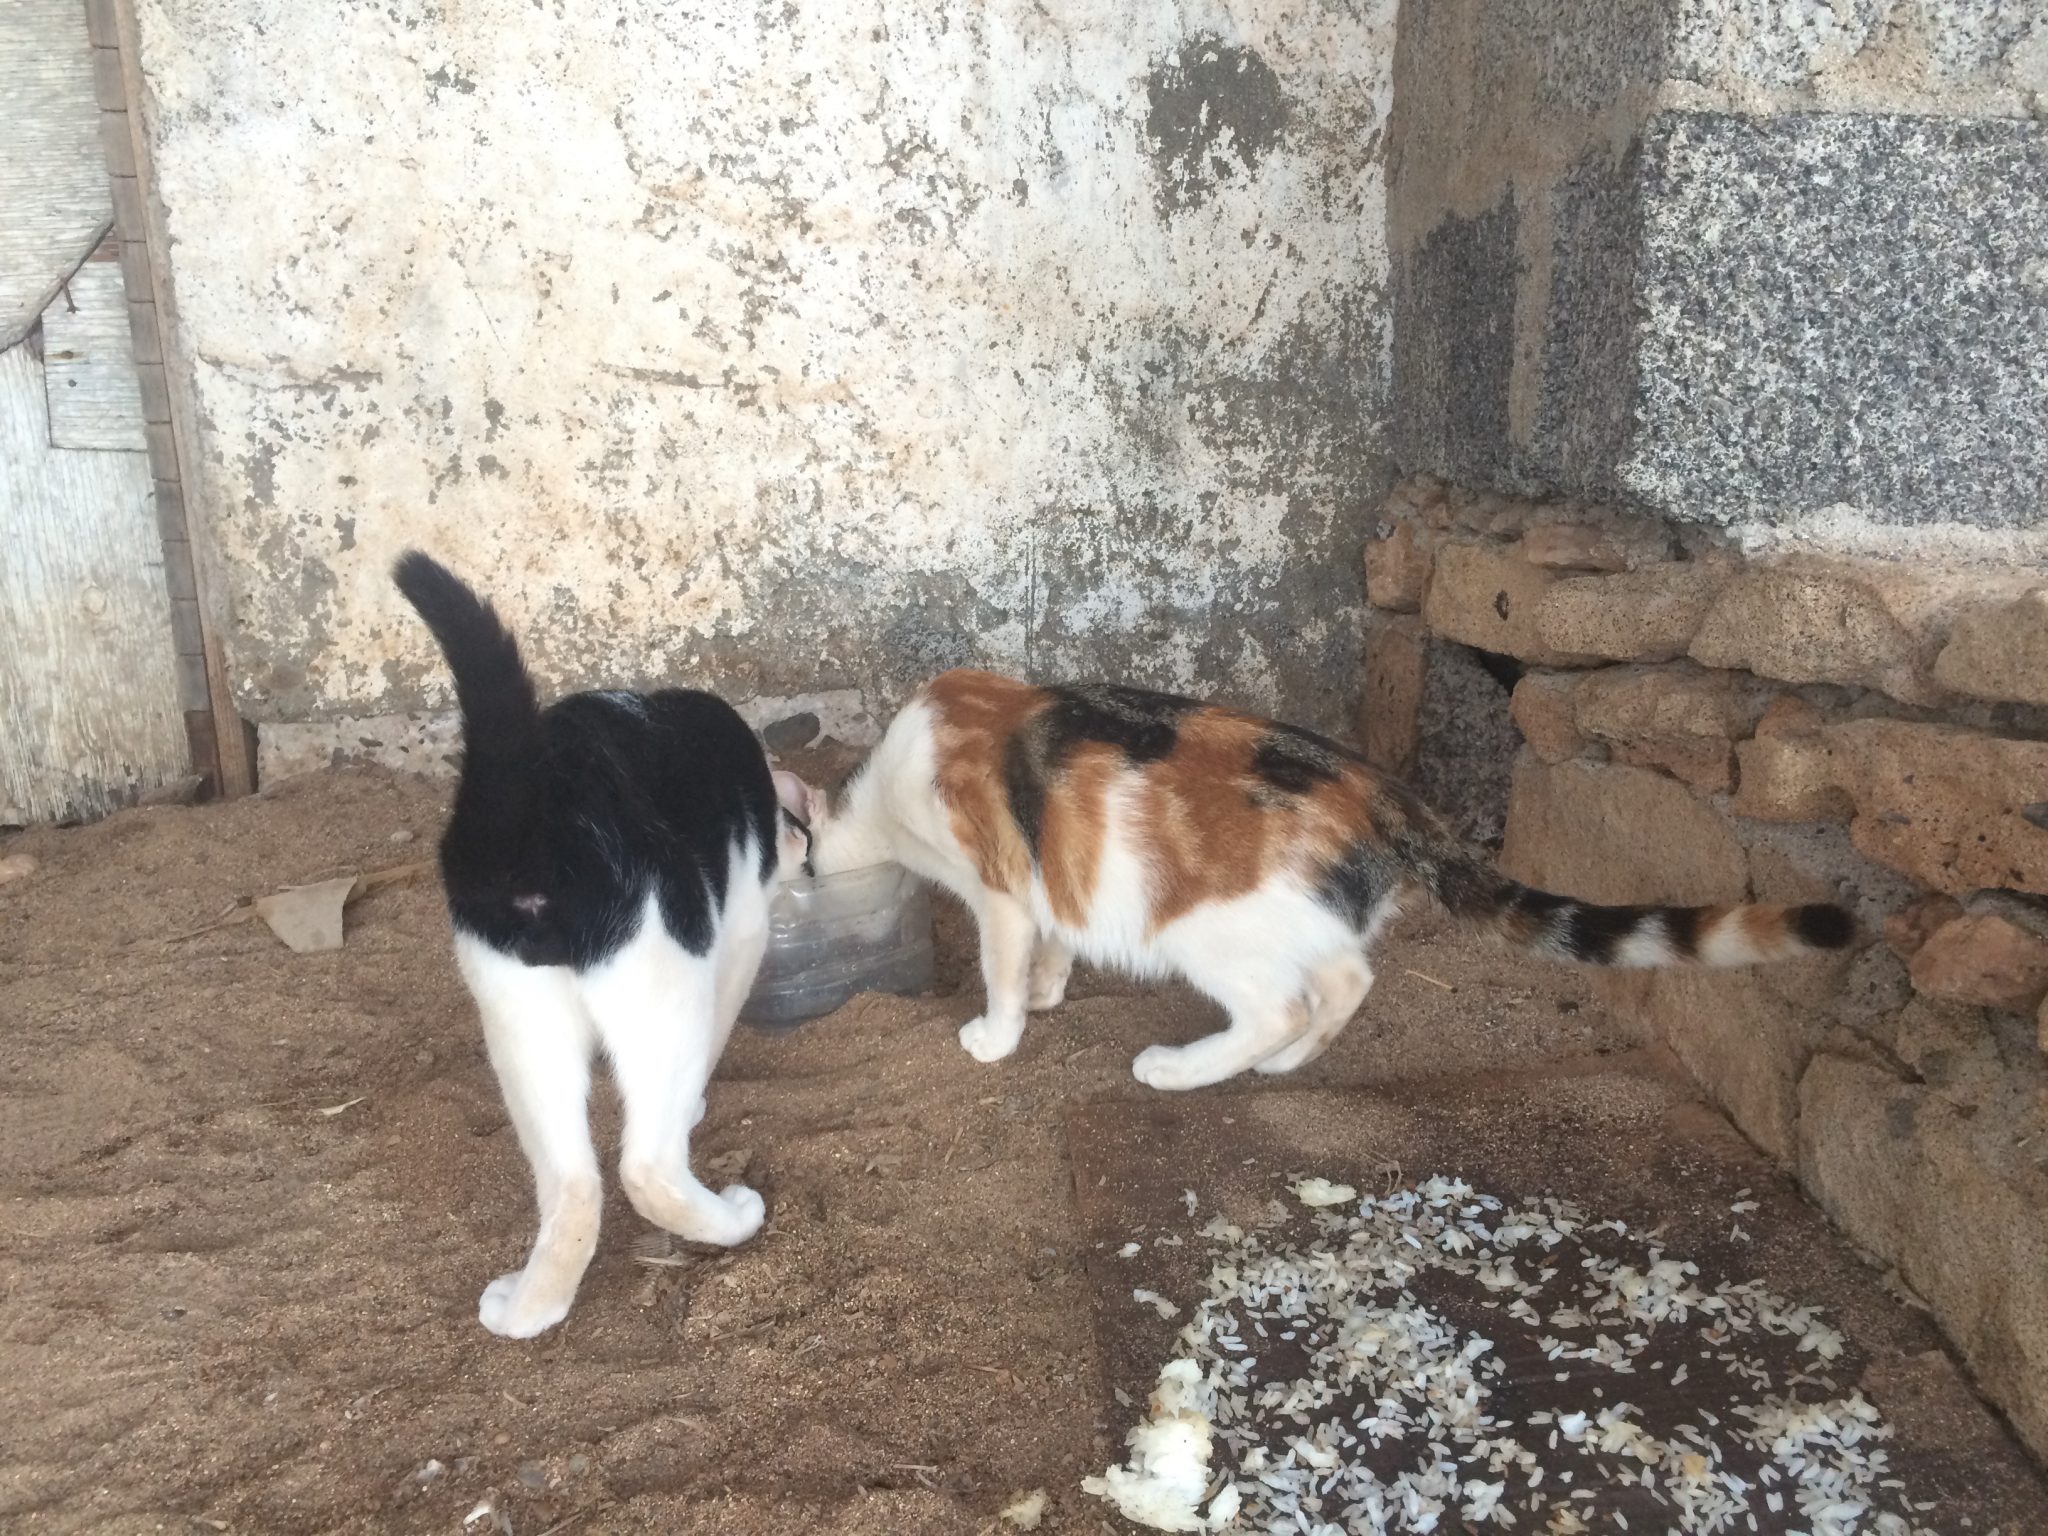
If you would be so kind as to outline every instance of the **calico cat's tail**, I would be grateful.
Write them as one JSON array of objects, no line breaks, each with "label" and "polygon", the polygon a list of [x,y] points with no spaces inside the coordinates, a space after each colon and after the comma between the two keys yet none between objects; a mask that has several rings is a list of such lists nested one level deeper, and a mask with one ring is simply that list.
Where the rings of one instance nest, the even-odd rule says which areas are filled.
[{"label": "calico cat's tail", "polygon": [[1736,967],[1843,949],[1855,939],[1855,923],[1850,913],[1838,905],[1604,906],[1579,901],[1512,882],[1469,856],[1427,861],[1422,872],[1432,895],[1453,915],[1491,927],[1516,946],[1553,958],[1586,965],[1627,968],[1683,966]]},{"label": "calico cat's tail", "polygon": [[473,767],[490,762],[525,765],[537,754],[540,735],[540,714],[536,693],[515,641],[489,604],[441,564],[417,550],[401,557],[392,571],[395,584],[427,624],[443,652],[453,674],[462,715],[466,765]]}]

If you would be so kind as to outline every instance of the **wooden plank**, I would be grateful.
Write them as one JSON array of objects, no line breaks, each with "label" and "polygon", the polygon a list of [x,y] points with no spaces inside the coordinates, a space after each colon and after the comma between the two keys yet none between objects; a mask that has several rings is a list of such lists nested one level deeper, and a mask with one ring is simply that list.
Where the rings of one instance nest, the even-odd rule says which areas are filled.
[{"label": "wooden plank", "polygon": [[190,771],[189,746],[175,678],[170,612],[147,459],[138,452],[59,450],[50,445],[43,368],[27,346],[0,353],[0,578],[0,822],[37,823],[103,814],[137,795],[181,778]]},{"label": "wooden plank", "polygon": [[20,342],[74,269],[98,243],[112,219],[111,193],[101,146],[94,60],[84,9],[78,0],[8,0],[0,6],[0,153],[0,313],[0,350]]},{"label": "wooden plank", "polygon": [[[220,572],[204,518],[187,513],[187,526],[201,628],[207,688],[214,721],[212,770],[217,794],[227,798],[253,793],[257,783],[255,734],[241,719],[232,693],[222,635],[231,617],[225,575]],[[152,300],[159,330],[160,358],[178,358],[173,342],[177,324],[176,302],[161,255],[168,247],[161,211],[152,193],[153,165],[142,104],[149,98],[140,63],[140,33],[133,0],[109,0],[117,33],[125,116],[131,131],[141,225],[123,232],[126,241],[147,240],[149,292],[133,291],[134,260],[123,261],[131,280],[131,300]],[[206,490],[189,375],[184,365],[171,361],[164,370],[169,424],[152,426],[150,434],[170,437],[169,464],[158,472],[158,479],[177,479],[187,506],[204,506]],[[153,440],[153,460],[166,458]]]},{"label": "wooden plank", "polygon": [[130,342],[127,299],[118,260],[92,259],[81,266],[43,315],[45,387],[47,391],[51,446],[58,448],[143,452],[147,449],[142,392]]}]

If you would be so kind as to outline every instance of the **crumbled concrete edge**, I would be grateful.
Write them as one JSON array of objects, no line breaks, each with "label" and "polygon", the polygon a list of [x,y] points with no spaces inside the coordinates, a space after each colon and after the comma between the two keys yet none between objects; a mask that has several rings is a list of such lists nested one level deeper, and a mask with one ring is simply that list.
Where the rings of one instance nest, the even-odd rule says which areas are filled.
[{"label": "crumbled concrete edge", "polygon": [[[340,767],[373,766],[430,777],[453,777],[461,745],[459,716],[452,710],[258,724],[258,782],[267,785],[293,776]],[[795,750],[830,737],[850,747],[865,748],[879,739],[879,726],[860,691],[851,689],[783,696],[761,696],[734,703],[747,723],[782,750]]]}]

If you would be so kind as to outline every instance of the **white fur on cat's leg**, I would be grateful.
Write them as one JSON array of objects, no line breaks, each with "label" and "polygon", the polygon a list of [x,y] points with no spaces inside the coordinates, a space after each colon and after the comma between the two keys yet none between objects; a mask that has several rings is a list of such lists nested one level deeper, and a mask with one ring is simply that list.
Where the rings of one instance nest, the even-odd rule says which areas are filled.
[{"label": "white fur on cat's leg", "polygon": [[602,1205],[602,1182],[586,1119],[592,1028],[578,996],[574,975],[564,967],[529,967],[460,932],[455,942],[458,964],[480,1009],[487,1048],[509,1117],[533,1172],[539,1216],[538,1234],[525,1267],[492,1281],[479,1298],[479,1320],[492,1333],[521,1339],[534,1336],[565,1318],[596,1245]]},{"label": "white fur on cat's leg", "polygon": [[[731,1247],[754,1235],[763,1221],[764,1205],[757,1192],[738,1185],[715,1195],[688,1170],[689,1120],[702,1097],[730,1020],[720,1020],[720,953],[728,934],[705,957],[692,956],[669,936],[650,898],[639,932],[616,954],[581,977],[582,994],[613,1065],[624,1108],[620,1173],[629,1200],[645,1219],[688,1240]],[[760,894],[744,885],[731,895],[734,906]],[[728,923],[740,915],[729,909]]]},{"label": "white fur on cat's leg", "polygon": [[1019,900],[1001,892],[986,891],[977,907],[981,958],[987,997],[984,1014],[962,1026],[958,1036],[962,1045],[977,1061],[990,1064],[1015,1052],[1024,1028],[1035,924],[1029,909]]},{"label": "white fur on cat's leg", "polygon": [[1057,1007],[1063,1002],[1074,959],[1073,952],[1062,940],[1050,934],[1039,933],[1031,960],[1027,1006],[1030,1011],[1045,1011]]},{"label": "white fur on cat's leg", "polygon": [[1304,1000],[1295,998],[1279,1004],[1254,1005],[1235,1012],[1228,1028],[1180,1047],[1151,1046],[1134,1058],[1132,1073],[1138,1081],[1158,1090],[1177,1091],[1207,1086],[1231,1077],[1263,1060],[1305,1032],[1310,1025]]},{"label": "white fur on cat's leg", "polygon": [[1374,974],[1362,955],[1345,951],[1320,963],[1311,972],[1308,997],[1309,1029],[1254,1067],[1260,1073],[1277,1074],[1293,1071],[1322,1055],[1359,1009],[1373,982]]}]

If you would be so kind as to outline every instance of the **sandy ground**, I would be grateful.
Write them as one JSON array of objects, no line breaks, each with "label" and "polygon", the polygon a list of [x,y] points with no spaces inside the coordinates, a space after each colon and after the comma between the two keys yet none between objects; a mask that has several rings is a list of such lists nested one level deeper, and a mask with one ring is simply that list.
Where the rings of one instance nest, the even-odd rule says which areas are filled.
[{"label": "sandy ground", "polygon": [[[230,806],[133,812],[94,827],[0,838],[42,868],[0,890],[0,1523],[7,1531],[451,1531],[489,1493],[515,1531],[977,1533],[1019,1492],[1051,1490],[1047,1531],[1100,1532],[1102,1508],[1077,1490],[1116,1445],[1063,1121],[1077,1104],[1123,1100],[1178,1117],[1215,1113],[1200,1094],[1162,1104],[1127,1076],[1139,1048],[1213,1028],[1208,1006],[1172,989],[1137,991],[1083,972],[1066,1007],[1035,1020],[1017,1059],[985,1068],[959,1050],[952,1031],[978,1007],[957,915],[942,918],[940,992],[919,1000],[866,998],[787,1037],[740,1031],[715,1081],[697,1155],[738,1164],[769,1201],[770,1229],[733,1254],[674,1251],[612,1194],[599,1252],[567,1324],[531,1344],[493,1339],[474,1320],[478,1289],[521,1260],[531,1235],[529,1176],[497,1100],[431,876],[352,906],[341,953],[295,956],[253,922],[163,944],[265,890],[429,857],[446,788],[377,774],[302,779]],[[1325,1060],[1283,1086],[1378,1085],[1583,1062],[1629,1045],[1573,974],[1429,930],[1389,944],[1369,1008]],[[616,1126],[608,1091],[599,1092],[600,1137]]]}]

